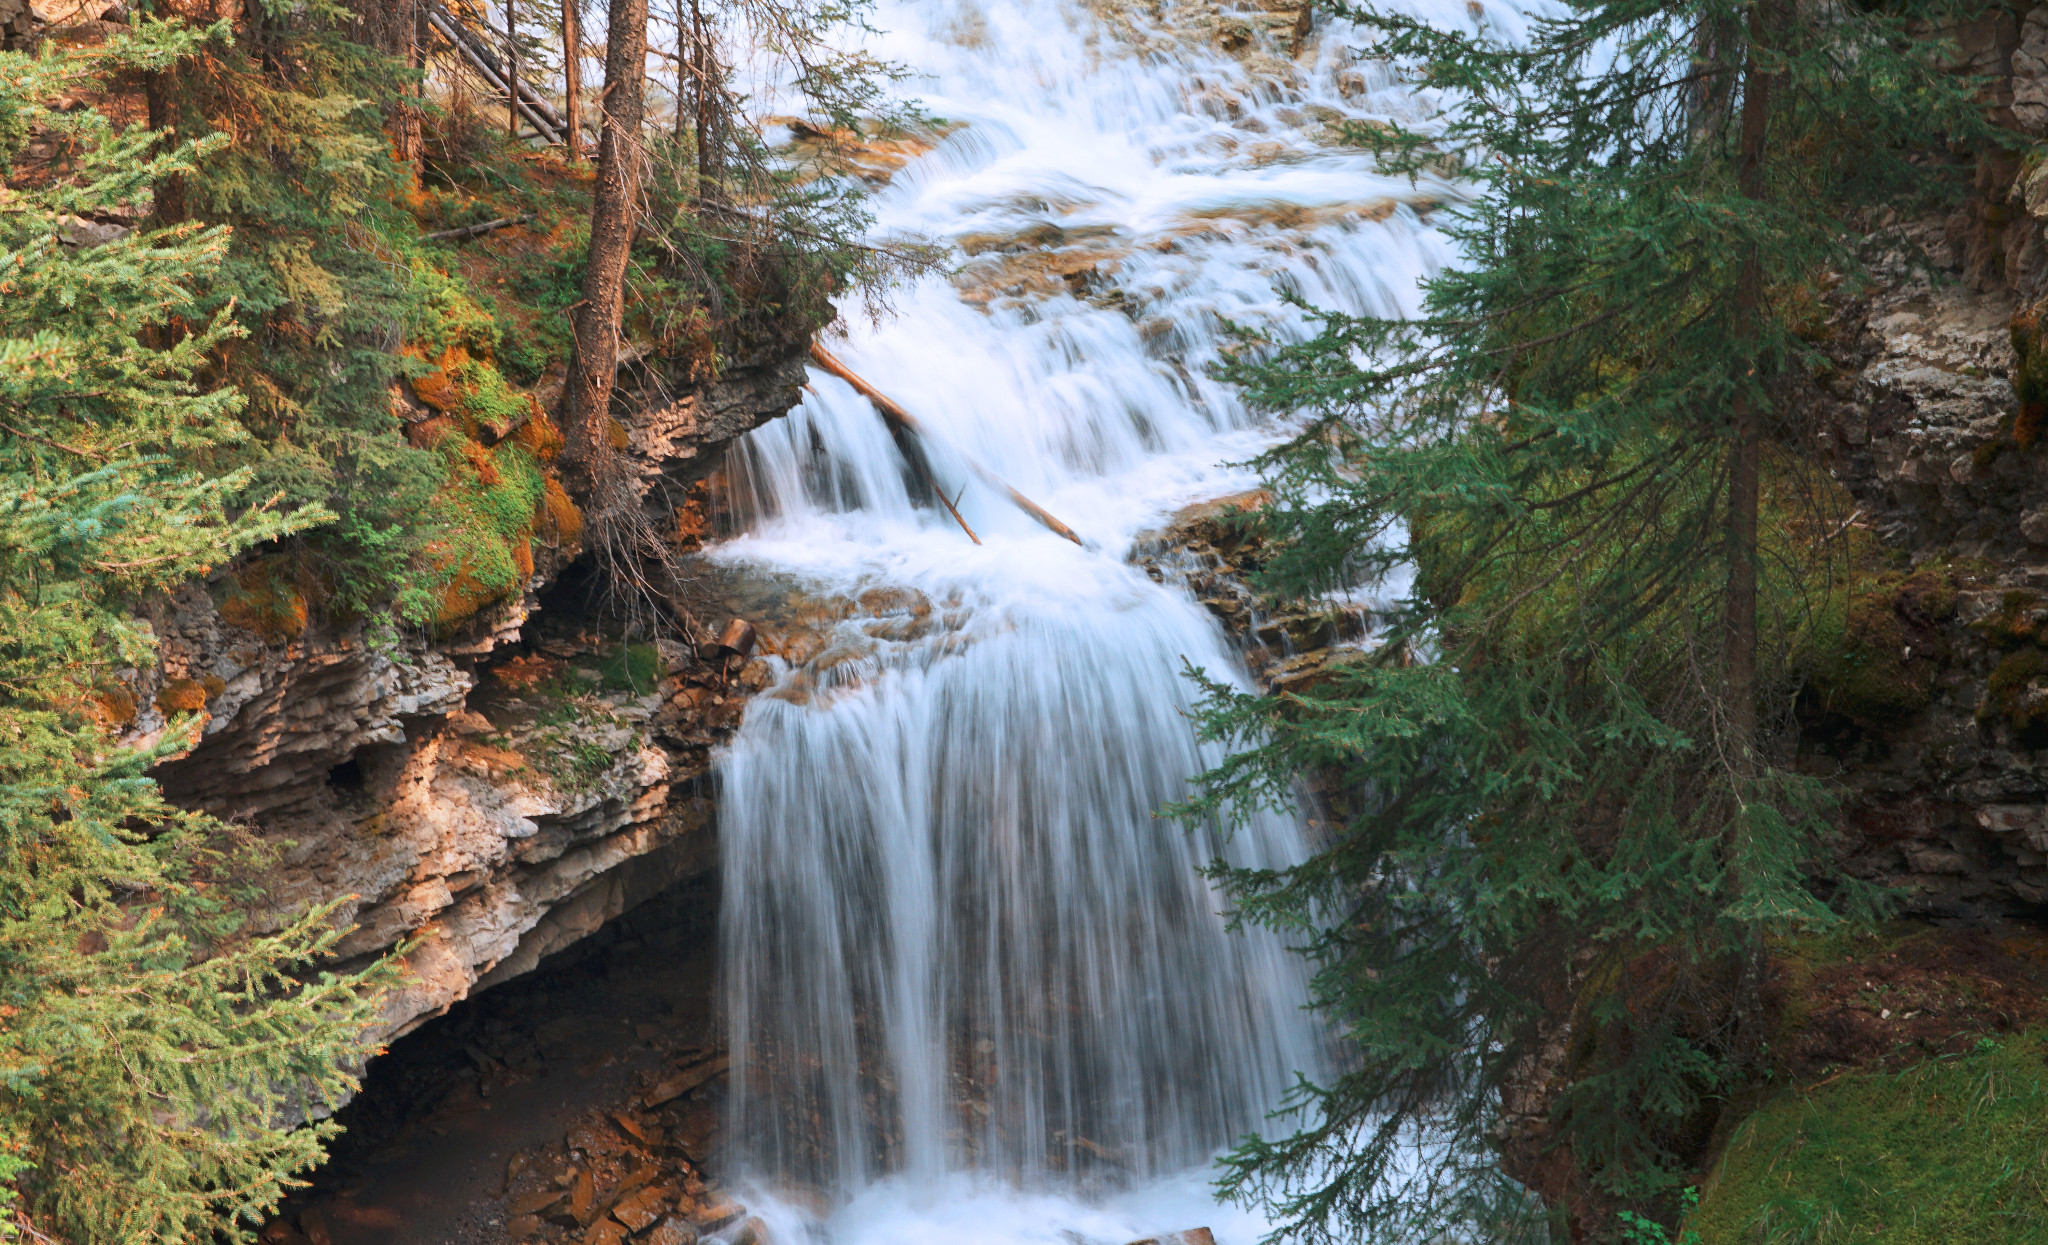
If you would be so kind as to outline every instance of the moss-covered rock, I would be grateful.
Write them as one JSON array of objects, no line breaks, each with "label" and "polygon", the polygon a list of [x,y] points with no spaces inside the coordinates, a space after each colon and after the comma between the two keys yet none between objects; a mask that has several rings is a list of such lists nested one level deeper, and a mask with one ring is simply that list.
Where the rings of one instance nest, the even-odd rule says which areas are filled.
[{"label": "moss-covered rock", "polygon": [[1736,1129],[1687,1225],[1703,1245],[1825,1241],[1835,1245],[1984,1245],[2048,1240],[2048,1032],[1998,1040],[1985,1038],[1971,1055],[1928,1060],[1898,1072],[1861,1073],[1776,1095]]},{"label": "moss-covered rock", "polygon": [[1808,665],[1809,686],[1824,710],[1862,722],[1879,722],[1918,712],[1931,701],[1937,666],[1947,654],[1940,627],[1955,617],[1958,599],[1955,569],[1944,563],[1932,563],[1908,573],[1886,573],[1856,579],[1822,615],[1815,626]]}]

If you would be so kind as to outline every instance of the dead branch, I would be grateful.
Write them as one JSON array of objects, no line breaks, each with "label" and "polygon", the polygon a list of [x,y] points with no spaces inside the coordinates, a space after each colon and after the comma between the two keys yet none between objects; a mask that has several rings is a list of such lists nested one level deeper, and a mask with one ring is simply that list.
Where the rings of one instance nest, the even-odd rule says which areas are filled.
[{"label": "dead branch", "polygon": [[522,81],[515,79],[508,81],[496,60],[459,19],[449,14],[436,3],[423,10],[428,22],[481,75],[492,90],[504,94],[509,104],[531,124],[544,140],[551,144],[561,145],[560,119],[553,116],[553,109]]},{"label": "dead branch", "polygon": [[421,241],[447,241],[465,239],[482,235],[498,229],[522,222],[527,219],[524,215],[519,215],[422,235]]},{"label": "dead branch", "polygon": [[[854,373],[815,340],[810,347],[811,357],[818,365],[846,382],[870,401],[887,422],[922,440],[927,435],[921,425],[909,412]],[[964,453],[959,453],[962,462],[977,476],[1006,495],[1017,506],[1050,530],[1078,545],[1084,543],[1072,529]]]}]

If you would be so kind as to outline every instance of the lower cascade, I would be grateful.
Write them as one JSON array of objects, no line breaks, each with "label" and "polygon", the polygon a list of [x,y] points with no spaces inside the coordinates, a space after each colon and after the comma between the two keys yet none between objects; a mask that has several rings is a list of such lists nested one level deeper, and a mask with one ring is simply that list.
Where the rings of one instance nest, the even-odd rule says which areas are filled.
[{"label": "lower cascade", "polygon": [[[1134,537],[1180,506],[1249,487],[1243,461],[1271,438],[1209,374],[1236,322],[1291,336],[1303,330],[1275,279],[1322,306],[1398,313],[1440,255],[1415,187],[1375,174],[1369,154],[1328,145],[1326,121],[1407,106],[1306,42],[1288,59],[1227,55],[1198,31],[1041,0],[883,6],[877,51],[929,71],[905,87],[954,128],[877,196],[878,228],[954,241],[976,259],[950,276],[921,276],[831,350],[923,425],[908,458],[866,395],[820,369],[801,408],[747,439],[727,473],[744,530],[716,555],[802,583],[800,638],[763,629],[778,682],[755,701],[720,768],[723,992],[733,1064],[728,1145],[777,1239],[1120,1242],[1200,1226],[1249,1245],[1265,1223],[1210,1198],[1211,1158],[1267,1121],[1295,1079],[1328,1071],[1328,1039],[1306,1004],[1305,964],[1276,934],[1234,930],[1205,864],[1278,865],[1304,856],[1306,833],[1292,812],[1261,812],[1235,828],[1186,826],[1161,815],[1222,752],[1193,736],[1191,666],[1226,681],[1244,678],[1220,627],[1177,586],[1155,582],[1125,561]],[[1074,544],[1010,503],[1007,485],[1080,534]]]}]

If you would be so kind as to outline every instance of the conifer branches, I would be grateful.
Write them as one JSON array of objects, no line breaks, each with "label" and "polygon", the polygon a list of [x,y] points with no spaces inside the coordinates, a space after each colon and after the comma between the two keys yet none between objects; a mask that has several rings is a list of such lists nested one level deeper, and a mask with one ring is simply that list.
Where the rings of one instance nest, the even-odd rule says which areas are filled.
[{"label": "conifer branches", "polygon": [[[220,140],[164,145],[149,130],[117,130],[95,109],[47,112],[43,101],[77,86],[80,58],[0,56],[0,163],[8,169],[34,129],[63,137],[77,154],[74,169],[49,184],[10,189],[0,223],[0,830],[0,1173],[25,1195],[24,1213],[39,1231],[72,1241],[199,1241],[246,1238],[297,1172],[317,1161],[328,1126],[300,1127],[348,1090],[388,968],[342,977],[311,970],[339,937],[323,908],[265,930],[248,926],[234,895],[265,854],[226,825],[165,805],[145,770],[190,742],[199,724],[184,716],[149,746],[117,747],[110,731],[129,692],[121,672],[153,661],[152,637],[128,613],[135,595],[185,581],[247,548],[326,518],[319,509],[236,504],[248,474],[198,467],[243,438],[235,390],[197,391],[191,377],[239,330],[230,305],[207,311],[197,289],[230,259],[227,231],[183,223],[82,249],[59,244],[64,215],[135,209],[165,177],[186,172]],[[163,70],[195,48],[201,35],[149,24],[103,49],[96,70]]]},{"label": "conifer branches", "polygon": [[1787,765],[1802,642],[1835,570],[1826,509],[1840,505],[1789,397],[1813,350],[1800,333],[1822,286],[1858,281],[1860,213],[1927,208],[1953,189],[1926,153],[1996,141],[1968,79],[1943,74],[1941,5],[1797,7],[1789,0],[1622,1],[1563,9],[1516,42],[1366,10],[1346,13],[1379,37],[1373,50],[1447,101],[1428,125],[1368,135],[1391,168],[1413,174],[1456,158],[1476,193],[1449,221],[1465,262],[1430,282],[1424,316],[1409,323],[1324,315],[1310,341],[1265,344],[1233,372],[1256,404],[1304,417],[1304,433],[1266,459],[1275,504],[1256,519],[1276,553],[1261,586],[1286,597],[1413,576],[1374,655],[1313,692],[1260,698],[1213,687],[1204,730],[1239,745],[1190,812],[1285,799],[1304,773],[1341,792],[1327,848],[1296,870],[1230,875],[1247,917],[1307,932],[1319,999],[1356,1044],[1357,1064],[1330,1085],[1302,1088],[1297,1136],[1248,1142],[1231,1160],[1230,1187],[1267,1202],[1310,1240],[1424,1240],[1445,1232],[1514,1240],[1515,1192],[1500,1167],[1537,1188],[1576,1239],[1606,1239],[1621,1208],[1671,1223],[1677,1187],[1760,1052],[1759,953],[1766,937],[1870,913],[1879,898],[1826,868],[1828,789]]}]

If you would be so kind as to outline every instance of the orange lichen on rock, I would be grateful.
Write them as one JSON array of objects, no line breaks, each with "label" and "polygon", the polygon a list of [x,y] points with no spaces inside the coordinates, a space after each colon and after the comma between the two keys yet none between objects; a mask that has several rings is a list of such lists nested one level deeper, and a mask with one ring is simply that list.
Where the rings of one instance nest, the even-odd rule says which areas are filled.
[{"label": "orange lichen on rock", "polygon": [[434,621],[437,626],[447,627],[465,620],[487,605],[506,596],[505,590],[489,588],[467,570],[458,570],[450,578],[437,599]]},{"label": "orange lichen on rock", "polygon": [[472,360],[466,348],[458,344],[448,347],[437,359],[429,360],[421,347],[408,345],[400,352],[408,357],[432,362],[433,369],[407,381],[417,401],[435,410],[447,413],[460,406],[463,397],[451,377],[457,368]]},{"label": "orange lichen on rock", "polygon": [[559,429],[541,409],[536,397],[533,416],[514,433],[514,440],[534,454],[542,462],[552,461],[565,445],[565,440]]},{"label": "orange lichen on rock", "polygon": [[458,449],[474,471],[479,481],[487,487],[499,484],[502,478],[494,458],[488,449],[474,441],[466,438],[460,442]]},{"label": "orange lichen on rock", "polygon": [[309,620],[309,606],[305,594],[285,577],[286,566],[280,559],[263,559],[243,567],[225,581],[225,592],[218,606],[221,617],[232,625],[255,633],[271,644],[283,643],[303,635]]},{"label": "orange lichen on rock", "polygon": [[156,707],[167,716],[176,713],[198,712],[204,709],[208,699],[206,685],[200,681],[188,678],[168,680],[155,698]]},{"label": "orange lichen on rock", "polygon": [[132,693],[124,685],[114,684],[102,688],[93,693],[91,700],[94,716],[105,726],[118,729],[133,723],[138,716],[138,706]]},{"label": "orange lichen on rock", "polygon": [[680,547],[686,550],[693,550],[701,546],[703,540],[710,530],[710,524],[699,499],[693,498],[674,510],[676,520],[675,537]]},{"label": "orange lichen on rock", "polygon": [[551,476],[544,481],[541,530],[553,539],[558,547],[570,547],[579,539],[583,526],[583,518],[580,510],[555,478]]},{"label": "orange lichen on rock", "polygon": [[513,689],[525,691],[554,680],[566,666],[564,662],[535,654],[517,656],[494,668],[491,673],[500,682]]}]

